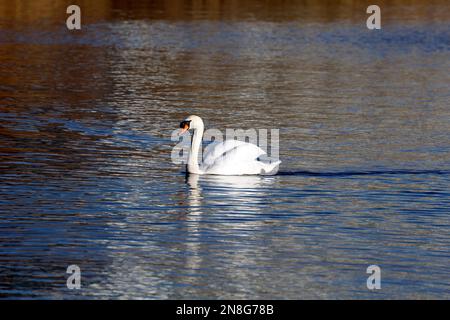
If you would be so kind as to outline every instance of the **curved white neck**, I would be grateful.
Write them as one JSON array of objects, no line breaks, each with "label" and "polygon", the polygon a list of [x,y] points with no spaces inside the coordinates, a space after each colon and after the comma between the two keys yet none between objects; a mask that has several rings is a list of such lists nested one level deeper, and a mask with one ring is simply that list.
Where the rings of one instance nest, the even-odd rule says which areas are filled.
[{"label": "curved white neck", "polygon": [[204,129],[205,128],[201,127],[194,130],[190,151],[188,157],[187,168],[189,173],[197,173],[197,174],[201,173],[200,170],[198,160],[198,155],[202,140]]}]

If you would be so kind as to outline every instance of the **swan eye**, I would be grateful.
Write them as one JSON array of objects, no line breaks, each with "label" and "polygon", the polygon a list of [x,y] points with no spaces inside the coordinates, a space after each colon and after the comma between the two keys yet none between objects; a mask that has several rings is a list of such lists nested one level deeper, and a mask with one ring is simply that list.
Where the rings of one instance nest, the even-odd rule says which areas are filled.
[{"label": "swan eye", "polygon": [[182,121],[180,124],[180,128],[185,129],[185,130],[189,129],[190,126],[190,122],[192,121]]}]

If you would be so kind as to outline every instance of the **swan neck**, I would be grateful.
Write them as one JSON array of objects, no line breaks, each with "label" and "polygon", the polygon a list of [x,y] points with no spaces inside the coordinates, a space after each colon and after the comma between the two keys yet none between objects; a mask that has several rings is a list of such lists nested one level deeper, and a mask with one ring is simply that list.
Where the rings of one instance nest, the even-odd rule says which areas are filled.
[{"label": "swan neck", "polygon": [[188,159],[188,172],[193,173],[200,173],[198,159],[198,155],[202,140],[203,132],[204,131],[203,126],[199,128],[194,130],[194,135],[193,133],[191,148]]}]

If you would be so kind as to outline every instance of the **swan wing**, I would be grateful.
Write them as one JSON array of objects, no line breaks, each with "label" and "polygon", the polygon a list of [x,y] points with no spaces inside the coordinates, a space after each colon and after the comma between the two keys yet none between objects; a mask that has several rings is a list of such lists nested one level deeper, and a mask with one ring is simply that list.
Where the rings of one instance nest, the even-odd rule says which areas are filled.
[{"label": "swan wing", "polygon": [[214,174],[234,175],[249,174],[260,174],[262,162],[255,160],[261,155],[265,154],[265,151],[253,144],[240,141],[231,140],[219,143],[211,148],[205,156],[205,159],[202,170],[207,173]]},{"label": "swan wing", "polygon": [[[210,144],[205,148],[203,156],[203,164],[208,166],[214,164],[216,160],[222,157],[234,149],[238,147],[240,148],[238,152],[234,151],[232,152],[233,157],[242,157],[241,161],[253,160],[266,153],[266,152],[257,146],[249,143],[237,140],[227,140],[223,142],[214,142]],[[231,157],[231,154],[227,156]],[[237,158],[235,160],[239,161]]]}]

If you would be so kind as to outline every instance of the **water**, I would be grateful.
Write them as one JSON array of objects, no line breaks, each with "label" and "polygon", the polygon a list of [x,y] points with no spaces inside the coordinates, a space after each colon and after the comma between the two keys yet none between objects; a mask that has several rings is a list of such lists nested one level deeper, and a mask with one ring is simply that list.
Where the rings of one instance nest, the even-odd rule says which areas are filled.
[{"label": "water", "polygon": [[[20,2],[0,4],[0,215],[0,298],[109,298],[232,299],[450,298],[450,246],[449,229],[450,135],[449,88],[450,52],[449,3],[439,1],[428,7],[419,2],[409,7],[393,2],[383,19],[383,31],[370,31],[365,28],[365,4],[347,5],[262,4],[250,0],[244,7],[182,4],[172,1],[142,5],[103,1],[83,3],[83,31],[69,33],[64,26],[65,6],[59,3],[47,10],[47,1]],[[171,132],[188,114],[200,114],[209,128],[280,129],[280,173],[271,177],[249,177],[185,176],[182,166],[171,163]],[[366,268],[374,263],[382,269],[382,290],[368,291]],[[66,268],[74,263],[82,269],[82,289],[66,289]]]}]

